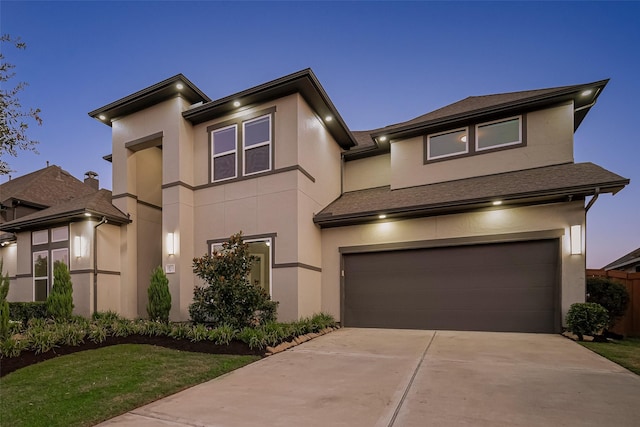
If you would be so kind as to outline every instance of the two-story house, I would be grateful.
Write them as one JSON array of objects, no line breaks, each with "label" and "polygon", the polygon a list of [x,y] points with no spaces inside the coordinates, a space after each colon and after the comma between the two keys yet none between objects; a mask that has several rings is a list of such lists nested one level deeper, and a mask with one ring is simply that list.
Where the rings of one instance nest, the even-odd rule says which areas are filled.
[{"label": "two-story house", "polygon": [[108,305],[128,316],[144,315],[150,270],[160,264],[168,274],[173,302],[172,319],[187,319],[196,281],[192,269],[192,258],[203,255],[232,234],[241,230],[258,260],[251,273],[252,282],[264,287],[279,304],[279,319],[289,320],[321,311],[331,313],[346,326],[547,332],[558,331],[571,303],[585,301],[585,239],[586,211],[601,193],[616,193],[630,181],[591,163],[574,164],[573,134],[606,86],[607,80],[579,85],[468,98],[403,123],[363,132],[351,132],[312,71],[307,69],[214,101],[180,74],[88,113],[112,128],[113,204],[130,217],[132,223],[121,226],[119,287],[111,291]]}]

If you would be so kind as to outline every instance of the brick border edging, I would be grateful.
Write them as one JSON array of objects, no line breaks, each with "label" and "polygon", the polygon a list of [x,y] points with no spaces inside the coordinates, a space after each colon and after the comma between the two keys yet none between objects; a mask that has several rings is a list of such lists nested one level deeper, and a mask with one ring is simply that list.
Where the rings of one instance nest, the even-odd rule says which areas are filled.
[{"label": "brick border edging", "polygon": [[285,341],[274,347],[268,346],[266,348],[265,357],[267,357],[284,351],[308,341],[318,337],[334,331],[341,328],[339,325],[332,327],[328,327],[323,329],[316,333],[311,333],[303,335],[296,337],[289,341]]}]

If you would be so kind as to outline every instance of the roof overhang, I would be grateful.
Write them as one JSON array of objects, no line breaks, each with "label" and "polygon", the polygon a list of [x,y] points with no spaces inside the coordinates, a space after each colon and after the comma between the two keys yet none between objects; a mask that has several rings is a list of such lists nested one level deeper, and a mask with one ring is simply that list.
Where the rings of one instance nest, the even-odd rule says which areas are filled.
[{"label": "roof overhang", "polygon": [[604,267],[604,270],[608,271],[610,270],[614,270],[630,266],[637,263],[640,264],[640,257],[635,257],[621,262],[615,263],[611,265]]},{"label": "roof overhang", "polygon": [[[190,109],[182,113],[183,117],[192,123],[197,124],[238,111],[240,109],[246,109],[255,105],[296,93],[300,94],[311,107],[336,141],[344,150],[358,145],[336,108],[310,68],[300,71],[211,102]],[[331,120],[325,120],[328,116]],[[239,106],[233,104],[237,102]]]},{"label": "roof overhang", "polygon": [[106,215],[102,213],[88,209],[82,209],[68,212],[55,214],[48,216],[31,219],[27,217],[1,224],[0,225],[0,231],[12,232],[28,230],[45,226],[49,226],[63,223],[85,221],[106,218],[108,223],[118,225],[132,223],[131,219],[127,219],[110,215]]},{"label": "roof overhang", "polygon": [[178,74],[139,91],[92,111],[88,113],[88,115],[110,126],[112,121],[120,117],[128,115],[175,97],[183,97],[192,104],[200,102],[210,102],[210,98],[206,95],[182,74]]},{"label": "roof overhang", "polygon": [[[405,126],[390,127],[378,129],[371,132],[371,136],[376,142],[383,136],[388,140],[404,139],[422,135],[446,128],[481,120],[492,120],[502,116],[518,114],[568,102],[573,102],[574,108],[574,132],[578,128],[592,106],[596,103],[597,99],[610,79],[606,79],[595,82],[561,88],[556,91],[530,97],[516,101],[501,104],[423,122],[410,124]],[[585,91],[592,91],[588,96],[584,95]]]}]

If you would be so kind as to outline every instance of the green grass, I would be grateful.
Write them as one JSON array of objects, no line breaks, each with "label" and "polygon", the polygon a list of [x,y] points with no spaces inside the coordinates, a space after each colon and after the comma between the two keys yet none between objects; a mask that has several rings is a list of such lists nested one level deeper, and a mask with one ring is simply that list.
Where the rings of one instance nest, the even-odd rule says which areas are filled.
[{"label": "green grass", "polygon": [[216,377],[257,360],[256,356],[215,355],[185,352],[155,346],[130,344],[113,346],[66,355],[18,370],[0,379],[0,426],[49,426],[90,426],[191,386]]},{"label": "green grass", "polygon": [[639,375],[640,375],[640,338],[629,338],[619,341],[615,341],[607,343],[585,342],[580,342],[583,346],[620,365]]}]

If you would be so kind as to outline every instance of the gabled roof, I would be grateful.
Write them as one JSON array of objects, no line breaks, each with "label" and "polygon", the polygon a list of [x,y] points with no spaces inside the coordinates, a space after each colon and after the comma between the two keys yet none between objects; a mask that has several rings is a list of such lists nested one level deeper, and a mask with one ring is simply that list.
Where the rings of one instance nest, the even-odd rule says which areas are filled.
[{"label": "gabled roof", "polygon": [[119,224],[131,223],[131,219],[112,204],[112,193],[108,190],[102,189],[80,197],[78,197],[9,222],[0,225],[0,230],[5,231],[14,231],[26,229],[63,222],[67,222],[73,219],[86,220],[88,216],[100,218],[105,217],[110,223]]},{"label": "gabled roof", "polygon": [[[574,131],[579,126],[591,107],[595,104],[599,95],[610,80],[606,79],[590,83],[541,89],[480,96],[471,96],[428,113],[407,121],[371,130],[353,132],[357,137],[359,144],[357,149],[345,154],[349,158],[357,158],[362,157],[361,151],[371,152],[371,150],[388,149],[388,143],[383,147],[379,147],[378,137],[384,136],[388,139],[406,138],[427,133],[436,129],[481,120],[491,120],[500,116],[513,115],[572,100],[574,104]],[[591,91],[588,95],[585,91]]]},{"label": "gabled roof", "polygon": [[4,204],[8,204],[12,201],[26,204],[37,207],[46,207],[50,206],[85,195],[95,192],[95,189],[74,177],[66,171],[55,165],[52,165],[28,174],[15,178],[0,185],[0,203]]},{"label": "gabled roof", "polygon": [[603,267],[604,270],[613,270],[623,268],[631,264],[638,263],[640,264],[640,247],[639,249],[634,250],[618,259]]},{"label": "gabled roof", "polygon": [[413,187],[392,190],[387,186],[344,193],[315,216],[314,221],[322,227],[331,227],[376,221],[378,215],[385,214],[388,219],[425,216],[458,212],[475,209],[491,207],[493,201],[499,200],[503,202],[503,206],[553,202],[579,198],[598,193],[615,193],[628,184],[629,180],[591,163],[564,164],[477,177]]}]

